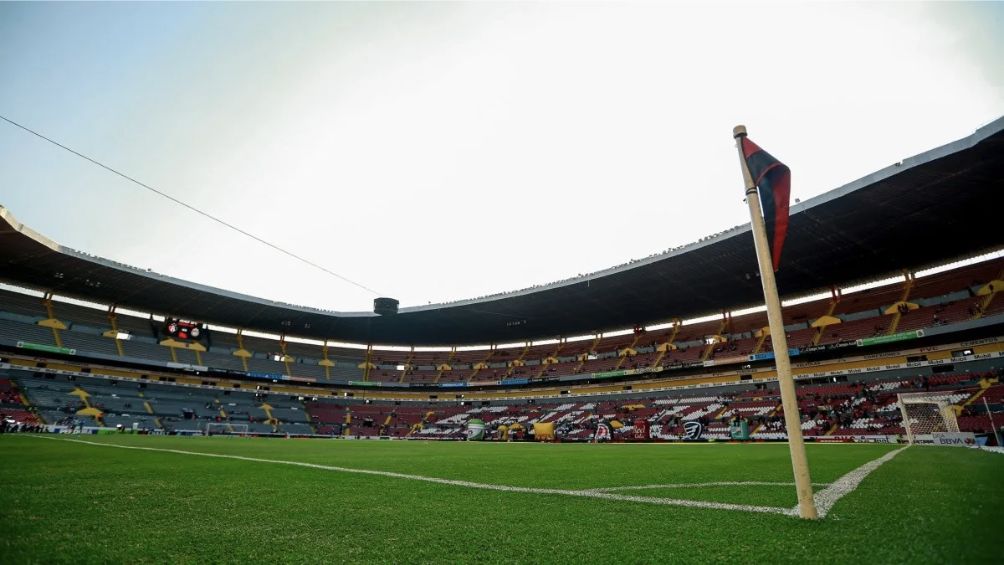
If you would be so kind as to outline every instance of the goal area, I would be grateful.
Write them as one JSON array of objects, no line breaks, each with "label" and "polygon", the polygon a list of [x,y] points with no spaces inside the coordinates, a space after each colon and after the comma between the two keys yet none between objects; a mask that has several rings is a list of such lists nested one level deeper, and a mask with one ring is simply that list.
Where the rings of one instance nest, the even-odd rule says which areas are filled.
[{"label": "goal area", "polygon": [[902,424],[910,444],[921,443],[933,443],[933,438],[932,434],[942,432],[959,432],[955,411],[949,394],[941,393],[904,393],[898,395],[898,402],[902,417]]},{"label": "goal area", "polygon": [[231,436],[235,435],[244,437],[247,436],[249,431],[248,424],[244,423],[233,423],[225,422],[217,423],[207,423],[204,432],[206,436],[226,435]]}]

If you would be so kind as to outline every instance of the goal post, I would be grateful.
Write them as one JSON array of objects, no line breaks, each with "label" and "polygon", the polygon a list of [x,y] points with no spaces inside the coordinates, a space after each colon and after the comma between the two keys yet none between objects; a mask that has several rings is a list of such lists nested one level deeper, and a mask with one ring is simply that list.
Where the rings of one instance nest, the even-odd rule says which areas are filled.
[{"label": "goal post", "polygon": [[216,422],[211,422],[206,424],[204,432],[206,436],[219,435],[236,435],[246,437],[248,434],[249,429],[248,424],[244,423]]},{"label": "goal post", "polygon": [[898,403],[902,418],[902,424],[907,436],[908,444],[923,443],[931,443],[932,434],[940,432],[959,432],[955,411],[950,399],[950,394],[942,393],[903,393],[898,395]]}]

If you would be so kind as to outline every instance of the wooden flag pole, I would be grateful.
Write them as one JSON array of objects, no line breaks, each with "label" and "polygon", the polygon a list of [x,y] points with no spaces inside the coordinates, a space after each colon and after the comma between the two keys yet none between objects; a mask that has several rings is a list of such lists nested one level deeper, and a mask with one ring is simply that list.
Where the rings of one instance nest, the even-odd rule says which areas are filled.
[{"label": "wooden flag pole", "polygon": [[811,479],[801,429],[801,424],[796,393],[791,371],[791,367],[780,302],[773,270],[773,264],[769,247],[757,189],[744,157],[741,139],[747,135],[746,127],[740,124],[732,131],[737,144],[745,186],[745,192],[751,218],[751,223],[764,293],[780,391],[798,500],[799,514],[803,519],[814,519],[818,517],[813,497]]}]

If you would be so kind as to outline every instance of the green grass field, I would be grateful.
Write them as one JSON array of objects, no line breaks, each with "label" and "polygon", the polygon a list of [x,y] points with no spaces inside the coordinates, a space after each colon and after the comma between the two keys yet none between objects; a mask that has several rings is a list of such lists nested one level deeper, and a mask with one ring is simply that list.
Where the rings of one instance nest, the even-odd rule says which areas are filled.
[{"label": "green grass field", "polygon": [[[789,508],[796,504],[786,444],[564,445],[94,436],[80,438],[94,443],[217,454],[320,465],[315,467],[158,451],[126,449],[25,436],[0,436],[0,563],[103,562],[281,562],[454,563],[458,562],[605,563],[751,562],[755,561],[951,563],[1002,562],[999,533],[1004,522],[1004,456],[958,448],[911,447],[882,465],[834,505],[825,519],[812,522],[781,514],[651,503],[653,498]],[[817,490],[897,447],[876,445],[808,445],[808,453]],[[620,497],[609,499],[534,489],[604,492]],[[414,479],[414,475],[478,484],[447,484]],[[679,487],[684,483],[786,483]],[[347,470],[371,470],[409,475],[361,474]],[[531,492],[495,490],[500,486],[527,487]]]}]

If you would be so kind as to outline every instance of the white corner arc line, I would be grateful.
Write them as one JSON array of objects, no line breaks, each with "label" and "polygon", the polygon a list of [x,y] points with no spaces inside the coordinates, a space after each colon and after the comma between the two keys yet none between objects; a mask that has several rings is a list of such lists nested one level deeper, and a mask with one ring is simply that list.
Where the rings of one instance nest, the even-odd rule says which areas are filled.
[{"label": "white corner arc line", "polygon": [[268,459],[234,455],[199,452],[171,449],[121,445],[83,440],[58,438],[43,436],[31,436],[38,438],[104,447],[226,459],[294,466],[338,472],[386,477],[485,490],[531,494],[557,495],[586,498],[694,508],[726,510],[760,513],[768,513],[797,516],[797,509],[793,510],[788,508],[681,499],[635,496],[593,491],[526,487],[490,484],[385,471],[342,467],[294,461]]},{"label": "white corner arc line", "polygon": [[[814,494],[814,500],[819,518],[824,518],[838,501],[855,490],[868,475],[909,447],[909,446],[891,451],[876,459],[868,462],[844,475],[828,487]],[[791,508],[797,515],[798,507]]]}]

